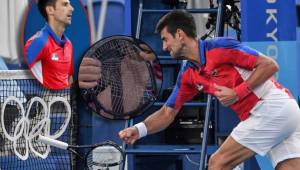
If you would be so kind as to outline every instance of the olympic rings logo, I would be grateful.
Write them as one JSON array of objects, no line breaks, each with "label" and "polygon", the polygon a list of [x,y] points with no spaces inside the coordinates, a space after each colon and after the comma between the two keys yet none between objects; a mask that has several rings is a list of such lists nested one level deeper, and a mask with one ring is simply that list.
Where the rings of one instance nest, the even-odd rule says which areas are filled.
[{"label": "olympic rings logo", "polygon": [[[5,137],[9,140],[13,142],[13,146],[14,152],[21,160],[26,160],[29,156],[29,150],[37,156],[43,158],[43,159],[47,158],[47,157],[50,152],[50,146],[46,145],[45,151],[41,152],[34,148],[33,141],[38,135],[43,133],[43,135],[51,138],[56,139],[60,137],[65,131],[69,123],[71,116],[71,107],[69,103],[66,98],[60,97],[54,97],[52,101],[47,104],[43,99],[39,97],[35,97],[31,98],[28,108],[26,112],[20,100],[14,96],[9,96],[4,102],[2,106],[1,113],[1,124]],[[64,122],[58,130],[54,134],[50,134],[50,129],[51,119],[50,121],[51,106],[57,102],[61,102],[64,104],[66,111],[66,117]],[[8,104],[13,101],[19,106],[20,110],[21,117],[15,125],[13,135],[10,135],[5,127],[4,118],[5,118],[4,114],[7,103]],[[32,106],[35,102],[41,104],[43,111],[38,115],[40,119],[39,123],[32,122],[29,118],[30,111]],[[17,142],[21,138],[25,138],[25,145],[24,143],[25,152],[18,151]]]}]

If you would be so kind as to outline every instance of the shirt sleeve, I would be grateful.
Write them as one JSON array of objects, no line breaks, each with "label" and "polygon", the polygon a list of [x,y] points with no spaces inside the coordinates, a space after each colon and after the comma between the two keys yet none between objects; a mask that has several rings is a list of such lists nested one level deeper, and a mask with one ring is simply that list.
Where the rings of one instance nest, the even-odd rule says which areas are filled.
[{"label": "shirt sleeve", "polygon": [[182,65],[179,73],[177,79],[175,86],[173,90],[166,103],[167,106],[176,109],[180,109],[184,103],[192,99],[198,92],[196,88],[190,83],[191,78],[188,73],[187,70],[187,64],[185,60]]},{"label": "shirt sleeve", "polygon": [[223,38],[225,39],[218,40],[214,46],[216,47],[208,51],[209,58],[210,57],[214,58],[214,62],[221,64],[225,63],[240,67],[249,70],[253,70],[255,66],[257,59],[259,56],[259,52],[254,49],[253,49],[234,39],[228,38]]},{"label": "shirt sleeve", "polygon": [[41,33],[37,33],[27,41],[25,45],[25,54],[26,60],[28,64],[29,68],[32,68],[37,61],[41,59],[43,55],[44,57],[46,52],[44,47],[46,46],[47,40],[48,39],[41,37],[39,34]]}]

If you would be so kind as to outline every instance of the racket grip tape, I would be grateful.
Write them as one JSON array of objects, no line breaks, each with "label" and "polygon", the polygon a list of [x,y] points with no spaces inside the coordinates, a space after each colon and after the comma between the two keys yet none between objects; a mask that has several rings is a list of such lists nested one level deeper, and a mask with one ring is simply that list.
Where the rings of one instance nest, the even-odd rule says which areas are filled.
[{"label": "racket grip tape", "polygon": [[39,134],[38,140],[42,142],[51,146],[52,146],[62,149],[67,150],[68,146],[68,144],[64,142],[60,141],[47,137],[40,135]]}]

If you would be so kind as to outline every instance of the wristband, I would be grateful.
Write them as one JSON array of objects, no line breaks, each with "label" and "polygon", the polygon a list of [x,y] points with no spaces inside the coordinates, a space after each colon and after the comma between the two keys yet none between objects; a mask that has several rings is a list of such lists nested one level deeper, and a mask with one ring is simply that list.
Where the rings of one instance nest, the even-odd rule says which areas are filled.
[{"label": "wristband", "polygon": [[141,122],[139,123],[134,125],[134,127],[136,127],[139,133],[139,138],[145,137],[147,134],[147,128],[143,122]]},{"label": "wristband", "polygon": [[244,82],[234,88],[234,90],[238,96],[240,101],[242,99],[244,98],[251,93],[250,86],[249,88],[249,83],[245,81]]}]

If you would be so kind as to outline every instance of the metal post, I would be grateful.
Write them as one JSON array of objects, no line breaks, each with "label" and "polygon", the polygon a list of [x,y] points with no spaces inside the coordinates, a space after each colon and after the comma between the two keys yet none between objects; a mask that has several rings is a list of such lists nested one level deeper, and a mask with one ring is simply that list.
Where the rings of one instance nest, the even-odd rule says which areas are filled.
[{"label": "metal post", "polygon": [[[207,147],[207,141],[208,133],[210,118],[210,109],[212,97],[211,95],[208,95],[207,101],[207,105],[205,113],[205,119],[203,133],[202,145],[201,152],[200,161],[200,165],[199,170],[205,170],[205,168],[206,160],[205,162]],[[215,36],[223,36],[224,34],[224,26],[223,17],[224,7],[223,0],[218,0],[218,8],[216,25],[216,29]]]}]

